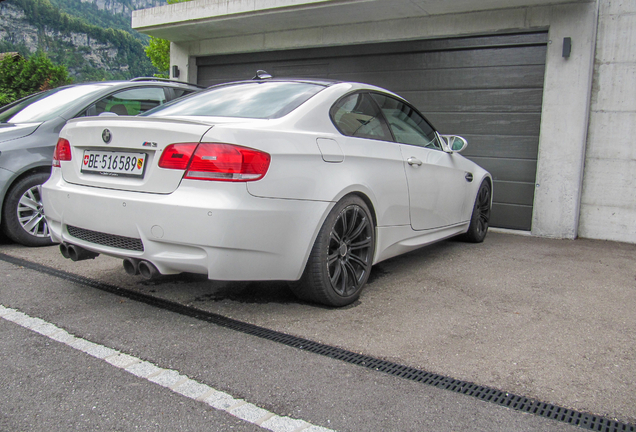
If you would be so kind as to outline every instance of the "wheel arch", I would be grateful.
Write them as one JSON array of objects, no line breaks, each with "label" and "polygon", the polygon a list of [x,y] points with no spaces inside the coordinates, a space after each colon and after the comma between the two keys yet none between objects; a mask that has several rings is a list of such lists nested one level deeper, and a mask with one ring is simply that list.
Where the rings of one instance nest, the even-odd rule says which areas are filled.
[{"label": "wheel arch", "polygon": [[368,207],[372,217],[373,223],[374,228],[377,228],[378,224],[376,211],[372,201],[367,195],[359,191],[355,191],[357,192],[351,192],[341,198],[342,199],[348,196],[350,196],[354,195],[362,199]]},{"label": "wheel arch", "polygon": [[[375,204],[375,197],[371,191],[361,185],[350,185],[350,186],[340,191],[340,192],[333,200],[334,204],[349,196],[355,195],[356,196],[363,200],[368,207],[372,217],[374,227],[378,227],[378,217]],[[326,218],[326,214],[323,219],[323,223]]]},{"label": "wheel arch", "polygon": [[52,165],[37,165],[28,168],[18,174],[11,179],[6,185],[0,197],[0,223],[2,220],[2,216],[4,213],[4,208],[6,201],[6,197],[10,190],[11,191],[14,186],[23,179],[31,175],[42,173],[46,173],[50,174],[52,169]]},{"label": "wheel arch", "polygon": [[[349,196],[356,196],[365,202],[365,203],[369,209],[371,215],[374,228],[377,228],[378,224],[375,207],[371,198],[364,192],[358,189],[353,189],[344,191],[336,197],[335,197],[322,216],[319,225],[315,227],[315,229],[312,235],[310,243],[306,249],[302,267],[298,276],[299,278],[302,274],[306,266],[312,249],[315,243],[319,233],[327,218],[337,203]],[[374,251],[374,256],[375,254],[377,251]]]},{"label": "wheel arch", "polygon": [[488,173],[487,173],[482,181],[482,182],[485,181],[489,184],[490,188],[490,204],[492,208],[492,206],[494,193],[493,186],[493,181],[491,175]]}]

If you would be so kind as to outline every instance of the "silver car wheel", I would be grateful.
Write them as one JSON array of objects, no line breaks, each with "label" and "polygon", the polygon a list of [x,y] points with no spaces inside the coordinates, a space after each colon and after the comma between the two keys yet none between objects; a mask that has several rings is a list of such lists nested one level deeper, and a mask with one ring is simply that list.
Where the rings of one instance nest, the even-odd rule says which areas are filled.
[{"label": "silver car wheel", "polygon": [[42,185],[37,185],[25,191],[19,201],[17,208],[17,214],[18,220],[21,226],[26,232],[35,237],[44,238],[49,237],[49,232],[48,225],[44,216],[42,200]]}]

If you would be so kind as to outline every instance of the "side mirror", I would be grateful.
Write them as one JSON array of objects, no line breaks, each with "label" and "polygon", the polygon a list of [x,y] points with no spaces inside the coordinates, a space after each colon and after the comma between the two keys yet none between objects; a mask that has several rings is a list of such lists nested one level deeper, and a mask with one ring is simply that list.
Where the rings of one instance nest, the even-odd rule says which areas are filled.
[{"label": "side mirror", "polygon": [[460,136],[452,135],[439,135],[442,139],[442,143],[445,145],[443,150],[449,153],[456,152],[461,152],[468,146],[467,140]]}]

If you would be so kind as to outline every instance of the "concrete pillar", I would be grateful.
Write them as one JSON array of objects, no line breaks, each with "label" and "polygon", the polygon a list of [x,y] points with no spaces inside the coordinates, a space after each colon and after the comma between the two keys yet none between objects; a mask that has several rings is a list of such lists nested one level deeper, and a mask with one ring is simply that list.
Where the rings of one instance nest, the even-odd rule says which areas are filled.
[{"label": "concrete pillar", "polygon": [[[170,46],[170,78],[190,83],[196,84],[197,80],[196,58],[190,56],[190,48],[188,44],[179,44],[171,41]],[[179,77],[174,77],[174,66],[178,67]]]},{"label": "concrete pillar", "polygon": [[580,235],[584,237],[636,243],[636,139],[636,42],[636,0],[602,0],[600,7],[599,24],[591,105],[590,124],[588,137],[580,221]]},{"label": "concrete pillar", "polygon": [[[585,4],[556,6],[529,10],[529,25],[533,27],[533,22],[549,24],[549,44],[547,53],[538,162],[532,228],[532,235],[560,238],[577,238],[579,215],[588,123],[598,9],[598,3]],[[563,44],[566,37],[571,38],[572,48],[569,58],[563,57]]]}]

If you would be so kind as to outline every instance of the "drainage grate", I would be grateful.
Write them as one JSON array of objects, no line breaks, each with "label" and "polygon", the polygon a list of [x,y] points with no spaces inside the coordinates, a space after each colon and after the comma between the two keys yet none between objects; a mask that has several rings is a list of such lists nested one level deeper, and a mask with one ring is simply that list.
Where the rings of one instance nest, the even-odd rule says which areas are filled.
[{"label": "drainage grate", "polygon": [[464,381],[459,380],[349,351],[243,322],[169,301],[104,283],[0,253],[0,259],[7,262],[111,293],[160,308],[208,322],[230,329],[285,345],[377,371],[473,397],[492,403],[520,411],[587,429],[600,432],[636,432],[636,425],[624,423],[587,413],[580,412]]},{"label": "drainage grate", "polygon": [[67,228],[69,234],[78,239],[101,245],[115,248],[136,251],[144,251],[143,242],[139,239],[109,234],[89,230],[68,225]]}]

